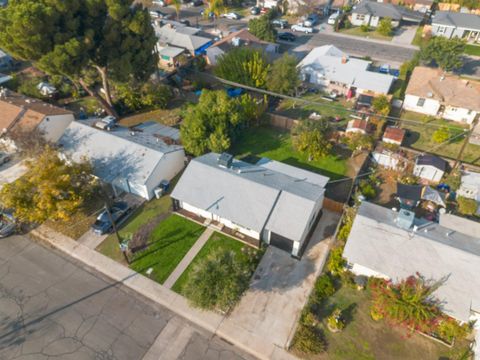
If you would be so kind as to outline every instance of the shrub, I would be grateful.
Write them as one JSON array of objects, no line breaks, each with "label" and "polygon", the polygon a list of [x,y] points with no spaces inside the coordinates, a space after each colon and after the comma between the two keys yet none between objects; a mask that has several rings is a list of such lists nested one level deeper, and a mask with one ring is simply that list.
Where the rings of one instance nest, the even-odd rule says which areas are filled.
[{"label": "shrub", "polygon": [[346,260],[342,257],[343,251],[343,247],[337,247],[333,249],[332,249],[330,253],[329,259],[327,265],[327,269],[334,275],[340,274],[340,273],[344,272],[344,268],[346,264]]},{"label": "shrub", "polygon": [[321,330],[316,327],[300,324],[298,327],[293,340],[293,347],[299,351],[306,354],[318,354],[324,351],[326,346],[324,338],[324,335]]},{"label": "shrub", "polygon": [[347,240],[351,230],[356,213],[355,208],[351,207],[347,207],[344,212],[342,223],[342,225],[337,235],[337,239],[340,240],[345,241]]},{"label": "shrub", "polygon": [[331,315],[327,318],[327,325],[329,329],[330,330],[334,332],[343,330],[345,326],[345,321],[341,318],[342,313],[340,309],[335,309]]},{"label": "shrub", "polygon": [[461,214],[466,215],[471,215],[469,216],[476,214],[478,205],[476,201],[473,199],[471,199],[459,196],[457,199],[458,206],[458,210]]},{"label": "shrub", "polygon": [[447,127],[443,126],[438,129],[432,134],[432,140],[437,143],[440,144],[445,142],[449,139],[451,135],[449,130]]},{"label": "shrub", "polygon": [[469,334],[471,330],[468,324],[460,325],[457,321],[453,319],[448,317],[449,318],[442,319],[438,324],[434,332],[442,339],[450,343],[452,343],[455,339],[459,340],[465,338]]},{"label": "shrub", "polygon": [[324,274],[319,277],[318,278],[315,284],[314,288],[315,300],[319,301],[323,299],[327,298],[331,296],[335,293],[335,289],[334,284],[330,276],[326,274]]},{"label": "shrub", "polygon": [[360,29],[361,31],[366,33],[367,32],[371,29],[370,28],[368,25],[364,24],[360,26]]},{"label": "shrub", "polygon": [[389,36],[392,34],[393,28],[392,22],[390,18],[386,17],[382,19],[381,19],[377,28],[377,32],[382,35],[385,36]]},{"label": "shrub", "polygon": [[359,186],[360,191],[363,196],[367,199],[371,199],[375,198],[376,194],[376,190],[374,187],[369,181],[365,180],[361,180]]}]

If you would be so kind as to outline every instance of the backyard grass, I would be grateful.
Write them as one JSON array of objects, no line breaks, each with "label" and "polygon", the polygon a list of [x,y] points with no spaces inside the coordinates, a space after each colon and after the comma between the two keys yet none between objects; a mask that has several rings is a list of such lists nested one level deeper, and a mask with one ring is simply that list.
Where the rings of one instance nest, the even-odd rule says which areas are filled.
[{"label": "backyard grass", "polygon": [[[456,158],[463,144],[464,137],[460,136],[447,144],[440,146],[432,140],[432,135],[439,127],[430,125],[439,125],[448,127],[452,136],[458,135],[464,132],[467,127],[457,123],[440,119],[436,119],[423,115],[411,112],[403,112],[401,118],[404,119],[417,121],[421,123],[402,122],[401,126],[409,131],[407,134],[404,145],[420,151],[425,151],[452,158]],[[470,163],[480,165],[480,146],[471,144],[467,144],[463,154],[462,161]]]},{"label": "backyard grass", "polygon": [[98,215],[100,210],[103,209],[104,201],[101,196],[95,196],[85,202],[84,206],[73,214],[68,221],[58,221],[46,220],[45,225],[58,232],[75,240],[79,239],[84,233],[88,231]]},{"label": "backyard grass", "polygon": [[[382,320],[377,322],[373,321],[370,316],[370,296],[368,290],[359,291],[353,288],[344,286],[322,304],[319,312],[326,339],[327,347],[325,352],[319,355],[305,358],[310,359],[331,359],[335,360],[356,359],[362,360],[377,359],[430,359],[434,360],[441,359],[458,359],[468,348],[468,343],[464,341],[457,342],[452,349],[416,333],[410,334],[403,328],[391,326]],[[326,319],[336,308],[341,309],[347,325],[344,330],[338,333],[332,333],[326,329]]]},{"label": "backyard grass", "polygon": [[169,105],[169,109],[158,109],[150,111],[139,113],[122,118],[119,123],[124,126],[131,126],[136,125],[143,122],[152,121],[158,122],[164,125],[170,126],[177,125],[180,120],[181,106],[185,103],[182,101],[171,101]]},{"label": "backyard grass", "polygon": [[468,44],[465,46],[465,50],[464,53],[470,55],[476,56],[480,56],[480,45],[474,45]]},{"label": "backyard grass", "polygon": [[390,41],[392,40],[393,36],[385,36],[380,34],[373,29],[366,32],[362,31],[360,27],[351,27],[353,28],[345,29],[340,29],[340,32],[344,34],[361,37],[370,38],[379,40]]},{"label": "backyard grass", "polygon": [[91,116],[101,107],[98,101],[93,97],[88,96],[77,100],[74,100],[65,104],[64,104],[68,110],[70,110],[76,114],[77,115],[79,114],[81,109],[85,109],[84,110],[88,116]]},{"label": "backyard grass", "polygon": [[286,131],[279,130],[272,127],[262,126],[248,129],[242,135],[234,144],[231,149],[231,153],[240,158],[244,158],[248,162],[252,163],[261,158],[265,157],[325,175],[333,179],[344,178],[347,170],[347,160],[338,155],[334,149],[333,154],[325,157],[318,161],[308,161],[307,156],[294,150],[290,133]]},{"label": "backyard grass", "polygon": [[147,247],[143,250],[135,253],[131,262],[130,267],[134,270],[144,275],[149,268],[154,268],[150,278],[162,284],[176,267],[180,262],[202,233],[205,227],[177,215],[172,214],[160,223],[155,229],[150,237]]},{"label": "backyard grass", "polygon": [[335,124],[338,125],[344,125],[350,119],[349,115],[353,113],[350,110],[353,104],[344,99],[340,99],[339,101],[329,101],[322,98],[322,94],[309,94],[302,96],[302,99],[318,102],[325,105],[310,104],[306,105],[302,102],[298,102],[288,99],[281,102],[277,109],[277,112],[285,116],[291,117],[296,119],[301,118],[307,118],[313,111],[326,117],[334,117],[338,116],[345,120]]},{"label": "backyard grass", "polygon": [[[159,199],[154,199],[148,202],[143,203],[119,230],[120,237],[123,239],[129,237],[139,229],[143,225],[147,223],[155,217],[164,214],[169,214],[171,206],[171,198],[168,196],[164,196]],[[95,249],[104,255],[105,255],[119,262],[124,262],[124,259],[119,247],[118,241],[114,233],[108,237]]]},{"label": "backyard grass", "polygon": [[188,280],[189,276],[192,272],[195,266],[200,262],[207,257],[212,253],[220,249],[225,250],[230,250],[237,254],[241,254],[242,248],[248,246],[227,236],[217,232],[214,232],[187,268],[175,283],[171,289],[180,294],[183,294],[184,287]]}]

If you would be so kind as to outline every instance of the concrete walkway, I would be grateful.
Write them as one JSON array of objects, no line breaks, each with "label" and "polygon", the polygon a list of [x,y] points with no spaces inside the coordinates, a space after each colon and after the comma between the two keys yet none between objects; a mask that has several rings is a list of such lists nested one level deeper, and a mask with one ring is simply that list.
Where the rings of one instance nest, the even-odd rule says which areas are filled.
[{"label": "concrete walkway", "polygon": [[[173,312],[187,319],[193,323],[222,338],[241,349],[260,359],[293,360],[298,358],[266,339],[260,338],[257,334],[248,332],[241,328],[233,329],[227,328],[223,329],[219,327],[226,318],[217,313],[199,310],[190,306],[186,298],[140,274],[70,238],[56,232],[43,225],[31,232],[32,237],[36,238],[56,248],[110,278],[153,301],[167,308]],[[161,349],[161,337],[156,346]],[[162,354],[154,353],[158,355],[158,359],[162,358]]]},{"label": "concrete walkway", "polygon": [[163,286],[169,289],[171,289],[175,283],[205,244],[212,234],[213,234],[214,230],[208,227],[205,230],[174,270],[167,279],[164,283]]},{"label": "concrete walkway", "polygon": [[91,230],[90,229],[80,237],[77,241],[80,243],[93,250],[99,245],[107,238],[109,234],[99,235],[96,234]]}]

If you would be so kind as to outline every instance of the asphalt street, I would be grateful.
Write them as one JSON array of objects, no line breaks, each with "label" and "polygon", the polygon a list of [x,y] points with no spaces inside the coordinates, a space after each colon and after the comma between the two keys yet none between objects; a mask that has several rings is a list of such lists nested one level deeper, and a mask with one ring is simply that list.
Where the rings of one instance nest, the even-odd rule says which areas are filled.
[{"label": "asphalt street", "polygon": [[196,327],[168,310],[143,298],[135,293],[70,259],[52,249],[48,249],[26,237],[14,236],[0,240],[0,359],[38,360],[51,359],[122,359],[129,360],[142,359],[154,343],[153,359],[176,359],[185,360],[208,359],[252,359],[221,339]]}]

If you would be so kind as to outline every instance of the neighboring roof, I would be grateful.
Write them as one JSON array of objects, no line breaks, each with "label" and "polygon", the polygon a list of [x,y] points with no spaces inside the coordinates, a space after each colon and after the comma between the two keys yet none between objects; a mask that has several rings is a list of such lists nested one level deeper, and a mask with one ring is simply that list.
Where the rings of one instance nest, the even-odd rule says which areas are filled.
[{"label": "neighboring roof", "polygon": [[440,170],[445,171],[446,169],[447,162],[444,160],[436,156],[428,154],[424,155],[422,155],[417,158],[416,162],[416,166],[432,166]]},{"label": "neighboring roof", "polygon": [[405,130],[397,127],[392,127],[390,126],[386,128],[386,129],[383,136],[383,139],[387,139],[401,143],[402,142],[405,135]]},{"label": "neighboring roof", "polygon": [[78,161],[85,157],[91,161],[96,175],[107,182],[112,182],[118,179],[127,180],[133,184],[144,185],[166,153],[182,150],[180,145],[170,145],[165,142],[164,137],[178,140],[179,134],[178,130],[153,122],[145,123],[135,127],[137,131],[132,132],[129,128],[119,127],[111,131],[105,131],[92,127],[92,122],[85,122],[73,121],[66,130],[59,142],[66,154],[72,157],[74,161]]},{"label": "neighboring roof", "polygon": [[445,283],[434,293],[443,303],[443,311],[459,320],[468,322],[471,310],[480,311],[480,278],[477,273],[480,266],[480,239],[457,232],[436,223],[415,219],[416,231],[412,228],[407,230],[397,226],[396,221],[398,213],[386,208],[363,201],[359,208],[343,253],[349,263],[357,264],[389,277],[394,281],[400,280],[412,275],[419,273],[429,279],[439,280],[446,277]]},{"label": "neighboring roof", "polygon": [[[308,182],[303,176],[301,179],[284,174],[292,171],[287,167],[283,168],[275,164],[266,162],[268,166],[283,169],[283,173],[263,166],[249,164],[245,162],[234,159],[231,168],[226,168],[218,165],[219,154],[211,153],[192,159],[172,193],[172,198],[182,201],[201,209],[208,211],[243,227],[251,229],[259,233],[265,228],[293,240],[300,239],[309,222],[312,210],[316,203],[321,199],[325,188]],[[310,178],[317,179],[313,174]]]},{"label": "neighboring roof", "polygon": [[473,172],[469,171],[465,171],[462,173],[461,182],[461,187],[466,187],[475,189],[479,191],[480,193],[480,173]]},{"label": "neighboring roof", "polygon": [[399,198],[408,200],[417,201],[421,200],[422,197],[423,187],[422,185],[409,185],[398,183],[397,184],[397,189],[396,193]]},{"label": "neighboring roof", "polygon": [[440,25],[452,27],[456,27],[476,30],[480,30],[480,17],[474,14],[457,12],[443,11],[437,11],[432,18],[432,25]]},{"label": "neighboring roof", "polygon": [[351,58],[333,45],[325,45],[323,46],[314,48],[310,52],[297,66],[304,72],[314,72],[319,76],[331,81],[337,82],[362,89],[373,91],[377,93],[388,93],[394,81],[394,77],[390,75],[375,72],[367,70],[372,62],[355,58]]},{"label": "neighboring roof", "polygon": [[203,37],[197,35],[193,35],[191,29],[197,30],[194,32],[197,33],[198,29],[183,26],[179,27],[175,27],[170,24],[166,24],[160,28],[156,27],[156,34],[159,40],[159,44],[167,44],[178,47],[186,49],[192,52],[206,45],[212,41],[209,38]]},{"label": "neighboring roof", "polygon": [[186,50],[184,49],[172,46],[168,46],[163,48],[159,51],[159,56],[167,56],[173,58],[181,54]]},{"label": "neighboring roof", "polygon": [[367,120],[363,119],[353,119],[348,122],[347,129],[354,129],[367,130],[368,124]]},{"label": "neighboring roof", "polygon": [[470,80],[462,79],[458,76],[444,73],[441,69],[417,66],[412,73],[406,91],[406,95],[412,95],[424,98],[434,99],[447,105],[480,111],[480,83]]},{"label": "neighboring roof", "polygon": [[388,17],[392,19],[397,21],[404,20],[412,21],[421,22],[425,15],[419,12],[410,10],[404,7],[391,4],[387,3],[381,3],[374,1],[364,0],[357,5],[356,5],[352,11],[354,13],[362,14],[366,14],[383,18]]},{"label": "neighboring roof", "polygon": [[4,129],[10,129],[14,126],[17,127],[17,126],[27,130],[32,129],[39,125],[46,117],[60,115],[73,114],[71,111],[46,103],[37,99],[30,98],[7,90],[6,96],[0,97],[0,132]]}]

